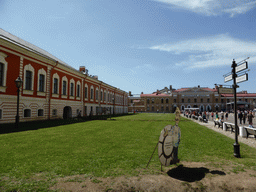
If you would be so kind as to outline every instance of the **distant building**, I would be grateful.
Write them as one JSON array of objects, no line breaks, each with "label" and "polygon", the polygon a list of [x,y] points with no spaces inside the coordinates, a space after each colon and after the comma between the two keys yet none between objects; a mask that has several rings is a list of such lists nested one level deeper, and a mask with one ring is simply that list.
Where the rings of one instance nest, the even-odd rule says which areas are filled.
[{"label": "distant building", "polygon": [[82,65],[79,70],[75,69],[44,50],[17,37],[1,29],[0,30],[0,123],[4,123],[15,122],[17,106],[17,89],[15,85],[15,80],[19,77],[23,80],[23,84],[21,88],[19,111],[20,121],[40,120],[44,119],[63,118],[70,118],[81,114],[81,116],[113,113],[113,106],[115,113],[128,113],[128,93],[98,80],[98,76],[92,76],[88,75],[88,70]]},{"label": "distant building", "polygon": [[[183,111],[186,108],[199,108],[200,111],[229,111],[234,109],[234,104],[233,106],[234,99],[232,94],[219,94],[217,85],[213,88],[203,87],[198,86],[178,89],[172,89],[171,85],[169,89],[166,87],[153,93],[149,94],[144,94],[136,95],[136,104],[130,101],[135,99],[129,95],[128,99],[129,103],[128,112],[134,111],[134,109],[138,108],[142,111],[147,112],[174,112],[177,106]],[[245,91],[237,93],[238,109],[242,110],[249,109],[254,109],[256,105],[256,93],[248,93]]]}]

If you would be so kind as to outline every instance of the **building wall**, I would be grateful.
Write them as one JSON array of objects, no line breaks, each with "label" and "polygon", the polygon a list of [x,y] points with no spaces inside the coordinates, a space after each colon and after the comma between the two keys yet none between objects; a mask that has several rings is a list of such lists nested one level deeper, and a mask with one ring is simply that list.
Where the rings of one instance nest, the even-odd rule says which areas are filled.
[{"label": "building wall", "polygon": [[[20,121],[26,121],[47,119],[62,118],[65,110],[68,109],[70,116],[75,117],[80,112],[82,116],[90,115],[92,108],[92,115],[102,114],[102,108],[113,108],[113,103],[115,108],[115,113],[124,113],[128,111],[127,93],[103,82],[94,77],[89,76],[69,66],[40,53],[39,53],[6,39],[0,38],[0,63],[2,63],[4,67],[4,81],[3,85],[0,85],[0,123],[6,123],[15,122],[15,118],[17,110],[17,89],[14,81],[20,76],[23,81],[23,85],[20,89],[20,98],[19,111]],[[32,71],[32,86],[31,90],[26,90],[26,71]],[[39,91],[39,84],[40,74],[45,75],[44,84],[44,91]],[[58,90],[57,94],[54,93],[54,78],[58,78]],[[63,81],[66,81],[66,95],[63,94]],[[71,83],[73,83],[73,94],[71,94]],[[78,95],[77,91],[77,85],[81,87]],[[87,98],[85,98],[85,87],[87,87]],[[91,99],[91,88],[93,88],[92,94],[93,94]],[[106,92],[106,98],[104,98],[104,92]],[[103,92],[101,100],[101,91]],[[95,112],[97,108],[98,113]],[[112,100],[114,97],[114,103]],[[87,109],[85,112],[85,106]],[[96,92],[98,93],[96,97]]]}]

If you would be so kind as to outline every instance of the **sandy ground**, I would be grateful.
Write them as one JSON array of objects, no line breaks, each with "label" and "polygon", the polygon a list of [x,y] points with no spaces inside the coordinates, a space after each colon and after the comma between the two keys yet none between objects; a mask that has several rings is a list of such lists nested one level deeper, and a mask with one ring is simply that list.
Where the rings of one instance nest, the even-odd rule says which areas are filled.
[{"label": "sandy ground", "polygon": [[237,173],[232,171],[232,167],[218,167],[203,163],[185,162],[183,164],[172,168],[165,168],[161,174],[157,175],[142,175],[134,177],[127,177],[123,176],[114,178],[86,178],[82,175],[72,176],[59,179],[57,184],[50,189],[57,189],[60,191],[68,191],[79,192],[88,191],[92,192],[105,191],[143,191],[149,192],[160,191],[164,192],[169,191],[219,191],[256,191],[256,171],[250,170],[243,170]]}]

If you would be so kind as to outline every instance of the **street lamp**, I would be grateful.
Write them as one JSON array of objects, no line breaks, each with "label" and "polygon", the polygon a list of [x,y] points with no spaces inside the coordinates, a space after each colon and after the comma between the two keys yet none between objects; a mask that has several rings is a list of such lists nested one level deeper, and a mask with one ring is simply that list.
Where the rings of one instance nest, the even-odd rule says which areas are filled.
[{"label": "street lamp", "polygon": [[17,129],[19,125],[19,99],[20,87],[21,87],[23,82],[19,76],[15,81],[15,82],[17,89],[17,111],[15,125]]}]

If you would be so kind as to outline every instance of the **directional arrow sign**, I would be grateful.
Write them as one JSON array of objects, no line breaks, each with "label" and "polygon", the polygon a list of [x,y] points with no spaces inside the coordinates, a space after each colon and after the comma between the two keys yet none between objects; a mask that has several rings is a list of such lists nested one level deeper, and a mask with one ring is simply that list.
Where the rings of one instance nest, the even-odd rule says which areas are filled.
[{"label": "directional arrow sign", "polygon": [[232,80],[233,79],[232,74],[230,75],[225,77],[224,80],[225,83]]},{"label": "directional arrow sign", "polygon": [[236,72],[236,73],[246,69],[248,68],[248,64],[249,63],[245,62],[239,65],[235,68]]},{"label": "directional arrow sign", "polygon": [[236,78],[236,83],[240,83],[248,80],[248,74],[247,73],[245,74],[240,76]]}]

